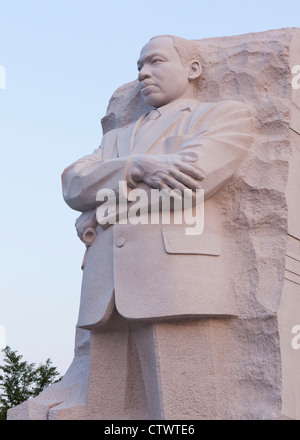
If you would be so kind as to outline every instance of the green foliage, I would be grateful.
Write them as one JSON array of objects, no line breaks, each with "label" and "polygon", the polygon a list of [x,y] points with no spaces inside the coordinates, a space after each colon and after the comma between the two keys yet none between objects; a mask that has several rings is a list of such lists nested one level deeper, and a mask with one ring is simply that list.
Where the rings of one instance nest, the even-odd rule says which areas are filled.
[{"label": "green foliage", "polygon": [[53,367],[50,359],[47,359],[45,363],[40,365],[37,368],[35,364],[26,362],[21,360],[23,356],[19,355],[8,346],[7,346],[2,350],[5,354],[4,363],[0,368],[0,420],[6,420],[7,410],[27,400],[31,397],[35,397],[41,393],[46,387],[52,383],[58,382],[61,378],[55,367]]}]

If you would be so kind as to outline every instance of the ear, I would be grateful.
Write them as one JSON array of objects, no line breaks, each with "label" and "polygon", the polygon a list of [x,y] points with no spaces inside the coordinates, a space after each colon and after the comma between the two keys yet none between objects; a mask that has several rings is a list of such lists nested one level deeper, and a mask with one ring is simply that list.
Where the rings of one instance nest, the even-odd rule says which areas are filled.
[{"label": "ear", "polygon": [[189,68],[188,75],[188,79],[192,81],[193,80],[197,79],[201,75],[202,71],[202,67],[199,61],[197,60],[191,60],[188,64],[188,70]]}]

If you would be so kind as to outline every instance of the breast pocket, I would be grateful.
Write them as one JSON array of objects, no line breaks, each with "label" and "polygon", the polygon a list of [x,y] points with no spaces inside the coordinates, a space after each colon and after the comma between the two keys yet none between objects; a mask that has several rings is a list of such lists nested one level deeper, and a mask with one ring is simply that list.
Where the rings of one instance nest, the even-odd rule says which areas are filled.
[{"label": "breast pocket", "polygon": [[189,254],[219,256],[221,253],[221,246],[220,237],[213,232],[209,231],[205,231],[199,235],[186,235],[184,230],[180,229],[162,229],[162,233],[165,250],[168,254]]}]

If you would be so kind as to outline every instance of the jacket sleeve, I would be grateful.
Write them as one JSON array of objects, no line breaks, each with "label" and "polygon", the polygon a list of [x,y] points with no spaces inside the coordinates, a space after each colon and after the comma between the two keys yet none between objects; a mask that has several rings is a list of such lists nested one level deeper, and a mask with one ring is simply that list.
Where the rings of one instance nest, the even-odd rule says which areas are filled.
[{"label": "jacket sleeve", "polygon": [[[198,156],[198,162],[194,163],[204,173],[204,178],[201,182],[206,199],[219,190],[234,174],[238,170],[239,166],[248,153],[253,139],[253,117],[252,110],[243,103],[232,101],[224,101],[212,104],[203,111],[203,106],[194,112],[185,135],[170,136],[164,140],[166,154],[184,153],[186,151],[196,152]],[[131,187],[130,174],[131,161],[133,156],[117,157],[116,148],[116,139],[120,130],[116,129],[106,134],[99,149],[92,154],[85,156],[64,170],[62,177],[63,193],[65,201],[70,207],[81,212],[94,209],[100,204],[96,202],[96,195],[99,189],[104,188],[112,189],[118,195],[119,181],[127,181]],[[105,148],[109,148],[111,159],[103,160],[103,152]],[[136,186],[144,189],[149,194],[150,188],[141,181]]]},{"label": "jacket sleeve", "polygon": [[[116,149],[116,139],[119,129],[115,129],[108,133],[104,136],[100,147],[91,154],[87,155],[75,162],[64,170],[62,174],[62,185],[64,201],[73,209],[81,212],[93,209],[97,207],[96,196],[98,190],[104,187],[111,189],[117,193],[119,186],[119,181],[123,181],[127,179],[127,171],[132,158],[131,156],[123,157],[116,157],[115,151]],[[103,154],[104,146],[109,144],[112,158],[107,160],[103,160]]]},{"label": "jacket sleeve", "polygon": [[[213,195],[227,183],[238,170],[242,162],[248,154],[253,140],[254,117],[253,110],[248,106],[242,103],[233,101],[223,101],[218,103],[214,103],[209,106],[203,112],[203,106],[199,106],[194,113],[189,125],[184,135],[177,135],[168,137],[162,141],[166,144],[163,148],[166,154],[180,154],[188,151],[192,151],[198,155],[198,161],[192,163],[201,170],[205,178],[199,183],[204,190],[204,199],[206,200]],[[148,204],[152,204],[151,188],[143,182],[136,182],[135,188],[142,189],[148,194]],[[193,204],[198,202],[193,197]],[[170,208],[173,209],[171,204]]]},{"label": "jacket sleeve", "polygon": [[192,151],[196,153],[199,161],[192,163],[203,171],[204,177],[200,184],[204,190],[205,200],[216,193],[237,171],[241,163],[248,154],[253,140],[253,129],[254,121],[253,110],[248,106],[242,103],[233,101],[224,101],[212,105],[210,109],[199,117],[196,113],[187,136],[175,136],[166,140],[167,148],[167,153]]}]

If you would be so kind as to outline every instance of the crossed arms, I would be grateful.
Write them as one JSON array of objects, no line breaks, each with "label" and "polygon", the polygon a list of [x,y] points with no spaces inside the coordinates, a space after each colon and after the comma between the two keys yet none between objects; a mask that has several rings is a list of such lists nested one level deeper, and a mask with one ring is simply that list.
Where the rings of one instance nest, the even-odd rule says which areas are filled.
[{"label": "crossed arms", "polygon": [[[92,154],[84,157],[65,169],[62,176],[63,192],[66,203],[73,209],[83,212],[76,223],[78,234],[81,238],[83,230],[90,226],[97,225],[95,210],[99,204],[96,200],[96,193],[103,188],[109,188],[118,193],[119,181],[127,181],[129,187],[138,187],[164,189],[177,189],[181,190],[188,188],[195,190],[203,187],[206,199],[217,191],[231,178],[246,155],[252,142],[252,114],[249,108],[243,104],[231,101],[225,101],[217,104],[207,105],[206,111],[199,109],[199,116],[188,132],[182,135],[180,145],[164,154],[140,154],[103,160],[103,152],[105,148],[110,148],[113,154],[114,145],[119,130],[114,130],[103,137],[102,146]],[[172,134],[168,139],[168,145],[172,145]]]}]

